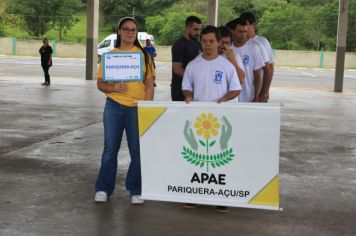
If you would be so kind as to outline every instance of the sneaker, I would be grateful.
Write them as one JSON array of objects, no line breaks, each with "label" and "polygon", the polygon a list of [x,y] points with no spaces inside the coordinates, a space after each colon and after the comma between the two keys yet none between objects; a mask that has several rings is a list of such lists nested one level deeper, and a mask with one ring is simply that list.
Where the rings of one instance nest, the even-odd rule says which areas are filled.
[{"label": "sneaker", "polygon": [[141,195],[134,195],[132,196],[131,197],[131,203],[135,205],[139,205],[144,203],[144,201],[141,197]]},{"label": "sneaker", "polygon": [[226,214],[226,213],[230,212],[229,211],[228,207],[224,206],[217,206],[216,209],[217,212]]},{"label": "sneaker", "polygon": [[107,193],[103,191],[100,191],[96,192],[94,201],[97,202],[102,203],[107,202]]},{"label": "sneaker", "polygon": [[42,86],[46,86],[47,84],[47,82],[45,82],[40,85]]},{"label": "sneaker", "polygon": [[187,203],[182,206],[186,209],[192,209],[200,206],[200,204],[197,204]]}]

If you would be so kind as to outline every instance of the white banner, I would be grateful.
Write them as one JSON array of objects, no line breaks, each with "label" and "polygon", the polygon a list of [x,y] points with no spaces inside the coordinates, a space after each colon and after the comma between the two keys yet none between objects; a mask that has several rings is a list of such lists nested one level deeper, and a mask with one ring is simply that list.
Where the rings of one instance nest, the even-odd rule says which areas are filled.
[{"label": "white banner", "polygon": [[139,102],[138,110],[139,114],[142,184],[142,199],[215,205],[269,209],[279,210],[279,148],[280,126],[280,105],[253,103],[246,104],[240,103],[227,103],[221,104],[209,103],[157,102]]},{"label": "white banner", "polygon": [[142,54],[138,52],[120,53],[122,52],[109,52],[103,54],[103,80],[106,81],[118,81],[116,82],[123,81],[121,82],[130,81],[143,81],[142,60]]}]

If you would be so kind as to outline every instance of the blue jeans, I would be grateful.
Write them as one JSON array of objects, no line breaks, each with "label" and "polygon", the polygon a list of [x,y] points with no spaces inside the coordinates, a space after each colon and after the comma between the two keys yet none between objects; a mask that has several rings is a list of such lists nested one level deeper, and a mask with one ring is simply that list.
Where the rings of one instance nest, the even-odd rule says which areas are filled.
[{"label": "blue jeans", "polygon": [[138,116],[137,107],[130,107],[124,106],[108,98],[107,98],[103,116],[104,130],[104,147],[99,174],[96,183],[96,191],[105,191],[109,197],[113,192],[115,187],[117,168],[117,158],[121,143],[124,129],[127,137],[128,146],[131,159],[125,182],[126,188],[130,193],[130,195],[141,195],[141,178],[140,155],[139,141],[138,122]]}]

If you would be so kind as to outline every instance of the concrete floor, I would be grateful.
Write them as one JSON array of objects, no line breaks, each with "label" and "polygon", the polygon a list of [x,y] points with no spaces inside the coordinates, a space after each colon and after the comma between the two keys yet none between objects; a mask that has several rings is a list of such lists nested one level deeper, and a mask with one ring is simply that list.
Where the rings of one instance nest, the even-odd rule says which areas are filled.
[{"label": "concrete floor", "polygon": [[[147,201],[141,206],[131,206],[123,184],[128,162],[128,152],[124,141],[121,152],[117,189],[108,204],[95,204],[93,200],[95,179],[98,171],[103,143],[102,112],[105,98],[96,88],[95,81],[87,81],[71,78],[52,78],[52,85],[48,87],[41,87],[42,78],[14,78],[0,77],[0,236],[89,235],[220,235],[323,236],[356,235],[356,92],[335,93],[313,89],[302,89],[274,87],[271,94],[271,102],[283,104],[281,125],[280,168],[281,183],[280,200],[283,211],[273,211],[238,208],[231,208],[229,213],[225,215],[217,213],[214,207],[204,206],[190,210],[183,209],[181,204],[161,202]],[[169,100],[169,81],[158,81],[156,92],[156,100]]]}]

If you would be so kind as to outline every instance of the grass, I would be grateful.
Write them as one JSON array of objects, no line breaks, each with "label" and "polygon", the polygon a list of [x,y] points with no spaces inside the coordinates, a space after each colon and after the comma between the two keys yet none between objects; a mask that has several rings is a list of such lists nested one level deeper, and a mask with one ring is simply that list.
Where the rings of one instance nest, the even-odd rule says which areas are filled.
[{"label": "grass", "polygon": [[[87,15],[85,9],[83,11],[76,13],[74,17],[78,18],[79,21],[69,30],[66,34],[62,33],[62,38],[60,41],[68,42],[81,43],[85,43],[87,35],[86,36],[87,28]],[[6,37],[15,37],[21,39],[39,39],[39,37],[32,36],[24,30],[12,25],[4,23],[3,28],[5,38]],[[99,26],[99,35],[98,42],[100,42],[108,35],[112,33],[112,31],[110,27]],[[59,32],[55,30],[50,30],[42,37],[46,37],[52,40],[59,41]],[[0,13],[2,13],[6,6],[6,0],[0,0]],[[102,16],[100,16],[100,22],[102,22]]]},{"label": "grass", "polygon": [[[62,35],[62,41],[72,42],[79,43],[85,43],[87,35],[86,36],[87,28],[87,16],[86,12],[81,12],[76,15],[76,17],[80,20],[70,29],[72,30],[68,31],[66,35]],[[107,27],[99,26],[99,33],[98,40],[99,42],[103,39],[109,34],[111,34],[111,32],[110,27]],[[46,36],[49,38],[58,40],[59,36],[59,32],[54,30],[50,30],[52,31],[47,32]]]}]

